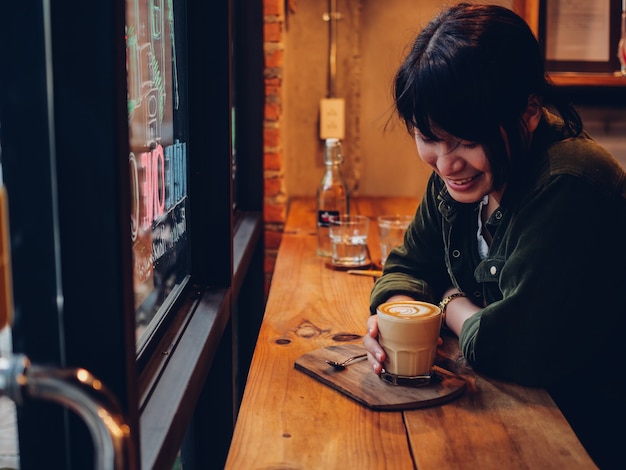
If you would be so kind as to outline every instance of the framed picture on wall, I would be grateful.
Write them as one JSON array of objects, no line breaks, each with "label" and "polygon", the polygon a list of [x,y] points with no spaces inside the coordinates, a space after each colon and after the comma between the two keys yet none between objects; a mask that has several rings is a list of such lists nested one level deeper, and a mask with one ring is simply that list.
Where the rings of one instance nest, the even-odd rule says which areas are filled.
[{"label": "framed picture on wall", "polygon": [[544,49],[547,69],[551,72],[597,73],[612,74],[620,70],[620,64],[617,54],[621,31],[622,0],[599,0],[595,1],[581,0],[541,0],[539,11],[539,39]]}]

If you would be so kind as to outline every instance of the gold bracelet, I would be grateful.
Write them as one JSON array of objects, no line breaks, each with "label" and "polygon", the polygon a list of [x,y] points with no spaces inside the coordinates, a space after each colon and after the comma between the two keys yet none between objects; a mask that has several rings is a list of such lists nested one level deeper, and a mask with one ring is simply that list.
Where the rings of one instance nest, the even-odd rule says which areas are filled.
[{"label": "gold bracelet", "polygon": [[441,310],[442,321],[441,322],[442,328],[446,327],[446,313],[447,307],[451,301],[457,298],[462,297],[466,297],[466,294],[462,292],[457,292],[446,297],[439,302],[439,307]]}]

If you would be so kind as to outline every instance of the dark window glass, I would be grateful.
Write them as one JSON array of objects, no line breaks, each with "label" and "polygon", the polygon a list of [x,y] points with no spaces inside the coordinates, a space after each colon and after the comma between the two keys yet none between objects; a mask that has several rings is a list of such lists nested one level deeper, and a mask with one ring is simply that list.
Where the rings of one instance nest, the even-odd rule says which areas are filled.
[{"label": "dark window glass", "polygon": [[131,185],[131,234],[133,245],[133,281],[135,297],[137,350],[142,349],[189,278],[190,264],[187,225],[188,204],[187,145],[186,67],[183,51],[184,32],[177,19],[173,0],[126,0],[126,30],[128,93],[128,119],[130,142],[129,166]]}]

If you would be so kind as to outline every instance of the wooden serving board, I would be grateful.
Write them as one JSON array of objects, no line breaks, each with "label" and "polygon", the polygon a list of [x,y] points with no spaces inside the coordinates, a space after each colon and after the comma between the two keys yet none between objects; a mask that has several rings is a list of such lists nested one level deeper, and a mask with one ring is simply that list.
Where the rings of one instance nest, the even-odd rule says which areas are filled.
[{"label": "wooden serving board", "polygon": [[377,410],[400,410],[420,408],[437,405],[450,401],[464,392],[466,385],[465,380],[459,376],[439,367],[435,366],[436,376],[430,384],[418,387],[412,387],[392,385],[384,381],[373,372],[367,360],[356,362],[339,371],[325,362],[327,359],[340,362],[348,358],[366,352],[361,344],[345,344],[319,349],[303,355],[295,361],[295,368],[368,407]]}]

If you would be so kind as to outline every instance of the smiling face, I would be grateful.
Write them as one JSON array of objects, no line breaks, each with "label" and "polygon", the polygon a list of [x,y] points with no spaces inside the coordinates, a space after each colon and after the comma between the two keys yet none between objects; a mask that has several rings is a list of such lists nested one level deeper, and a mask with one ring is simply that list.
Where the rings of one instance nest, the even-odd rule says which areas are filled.
[{"label": "smiling face", "polygon": [[415,131],[415,138],[420,158],[434,170],[443,179],[450,194],[457,201],[463,203],[471,203],[479,201],[486,195],[494,193],[494,178],[491,167],[482,145],[459,139],[444,132],[437,132],[437,140],[426,138],[419,131]]}]

